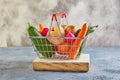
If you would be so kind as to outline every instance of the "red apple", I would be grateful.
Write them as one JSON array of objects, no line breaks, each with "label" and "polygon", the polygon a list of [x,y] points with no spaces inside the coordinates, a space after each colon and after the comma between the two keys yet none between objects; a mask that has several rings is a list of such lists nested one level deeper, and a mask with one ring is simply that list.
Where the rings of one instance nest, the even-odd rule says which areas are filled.
[{"label": "red apple", "polygon": [[41,32],[41,34],[42,36],[46,36],[49,30],[48,28],[43,28]]}]

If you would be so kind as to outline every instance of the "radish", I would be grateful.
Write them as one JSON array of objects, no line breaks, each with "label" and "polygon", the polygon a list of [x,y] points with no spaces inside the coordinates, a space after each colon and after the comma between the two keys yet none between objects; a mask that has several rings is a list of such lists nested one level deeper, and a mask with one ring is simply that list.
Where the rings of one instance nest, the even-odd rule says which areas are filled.
[{"label": "radish", "polygon": [[[69,32],[65,35],[66,39],[65,37],[65,42],[70,43],[70,44],[73,43],[73,42],[75,39],[74,40],[75,36],[73,33]],[[67,39],[67,37],[68,37],[68,38]]]}]

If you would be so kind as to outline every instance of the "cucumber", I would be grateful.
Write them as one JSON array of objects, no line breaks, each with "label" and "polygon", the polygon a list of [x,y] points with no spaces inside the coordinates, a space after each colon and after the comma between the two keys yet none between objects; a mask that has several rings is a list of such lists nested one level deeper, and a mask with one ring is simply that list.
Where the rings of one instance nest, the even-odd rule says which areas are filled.
[{"label": "cucumber", "polygon": [[[28,31],[28,33],[31,38],[31,40],[35,47],[37,51],[41,54],[43,55],[41,56],[47,57],[45,58],[52,57],[52,54],[53,56],[55,49],[54,51],[54,46],[45,38],[47,37],[42,37],[41,35],[36,28],[32,26],[29,24]],[[32,35],[34,37],[38,36],[39,38],[32,38]],[[40,37],[41,36],[41,39]]]}]

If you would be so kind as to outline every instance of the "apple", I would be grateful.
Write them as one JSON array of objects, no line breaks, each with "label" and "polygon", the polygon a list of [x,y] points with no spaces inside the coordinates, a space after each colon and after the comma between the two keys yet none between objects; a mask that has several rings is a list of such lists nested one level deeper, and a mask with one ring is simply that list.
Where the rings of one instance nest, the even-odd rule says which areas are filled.
[{"label": "apple", "polygon": [[[56,27],[52,27],[50,30],[50,36],[59,37],[63,35],[64,35],[65,32],[63,28],[62,27],[54,26]],[[60,27],[60,31],[59,29]]]},{"label": "apple", "polygon": [[[73,42],[75,39],[74,40],[75,36],[73,33],[69,32],[65,35],[66,39],[65,37],[65,42],[70,43],[70,44],[73,43]],[[68,38],[67,39],[67,37],[68,37]]]},{"label": "apple", "polygon": [[[63,36],[65,33],[64,29],[61,27],[57,28],[59,27],[57,26],[54,27],[49,30],[50,31],[47,38],[50,43],[51,41],[51,43],[56,45],[61,44],[64,42],[64,38],[60,36]],[[58,29],[60,28],[60,30]]]},{"label": "apple", "polygon": [[48,36],[47,38],[49,42],[55,45],[58,45],[64,43],[64,38],[60,37],[58,38]]},{"label": "apple", "polygon": [[42,36],[46,36],[49,30],[48,28],[43,28],[41,32],[41,34]]}]

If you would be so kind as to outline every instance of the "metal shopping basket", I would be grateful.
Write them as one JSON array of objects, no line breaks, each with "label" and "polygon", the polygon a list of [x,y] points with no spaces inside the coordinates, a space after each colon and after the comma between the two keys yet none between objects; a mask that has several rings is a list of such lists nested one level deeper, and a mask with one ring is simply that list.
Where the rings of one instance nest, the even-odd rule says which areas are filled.
[{"label": "metal shopping basket", "polygon": [[[68,25],[68,20],[67,22],[66,14],[62,12],[62,13],[53,14],[52,17],[50,29],[52,29],[53,23],[53,21],[55,21],[57,26],[58,26],[60,36],[50,36],[50,32],[49,31],[47,36],[30,36],[31,41],[35,40],[34,41],[37,43],[33,43],[33,46],[35,51],[39,57],[40,58],[48,58],[52,59],[50,58],[59,59],[71,59],[71,57],[75,55],[74,59],[80,56],[81,52],[81,50],[84,46],[85,40],[86,42],[87,37],[80,37],[82,38],[74,37],[67,37],[63,36],[60,28],[63,23],[63,20],[65,20],[67,25]],[[81,45],[73,44],[75,40],[76,42],[77,40],[79,41],[83,41],[81,43]],[[59,22],[57,18],[58,18],[57,16],[61,17],[61,19]],[[76,52],[73,52],[74,51]]]}]

